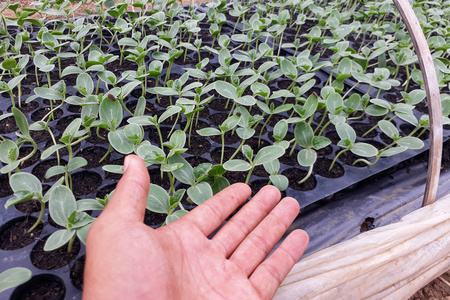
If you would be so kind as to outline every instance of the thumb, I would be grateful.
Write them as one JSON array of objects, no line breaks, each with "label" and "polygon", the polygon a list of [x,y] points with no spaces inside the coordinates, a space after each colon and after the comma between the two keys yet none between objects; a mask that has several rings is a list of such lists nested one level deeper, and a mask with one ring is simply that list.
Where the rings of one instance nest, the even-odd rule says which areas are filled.
[{"label": "thumb", "polygon": [[146,203],[150,184],[150,180],[147,168],[143,160],[139,156],[133,155],[129,155],[125,157],[124,166],[125,173],[124,174],[118,183],[112,197],[108,203],[102,214],[105,217],[109,216],[117,220],[137,222],[143,222],[146,207]]}]

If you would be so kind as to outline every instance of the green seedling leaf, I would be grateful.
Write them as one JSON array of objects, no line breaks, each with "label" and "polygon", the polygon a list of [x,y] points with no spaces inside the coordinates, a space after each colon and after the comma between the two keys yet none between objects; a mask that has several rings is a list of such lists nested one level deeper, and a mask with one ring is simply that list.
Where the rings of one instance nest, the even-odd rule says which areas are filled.
[{"label": "green seedling leaf", "polygon": [[317,150],[321,149],[331,144],[331,140],[325,137],[319,136],[314,136],[312,140],[312,148],[316,149]]},{"label": "green seedling leaf", "polygon": [[92,210],[103,210],[105,207],[105,205],[104,205],[95,199],[82,199],[77,201],[77,211],[80,212]]},{"label": "green seedling leaf", "polygon": [[141,81],[138,81],[137,80],[129,82],[122,87],[121,94],[122,99],[123,99],[131,93],[137,86],[141,84]]},{"label": "green seedling leaf", "polygon": [[284,75],[294,80],[297,78],[298,74],[297,70],[293,63],[290,61],[286,59],[284,59],[281,63],[281,69]]},{"label": "green seedling leaf", "polygon": [[247,95],[246,96],[240,97],[234,100],[236,102],[241,105],[246,106],[253,106],[257,101],[253,96]]},{"label": "green seedling leaf", "polygon": [[23,135],[28,136],[29,136],[29,127],[28,122],[24,114],[18,109],[14,107],[13,106],[12,110],[16,123]]},{"label": "green seedling leaf", "polygon": [[72,160],[71,159],[67,165],[67,171],[70,173],[79,168],[86,166],[88,163],[86,159],[82,157],[74,157]]},{"label": "green seedling leaf", "polygon": [[287,133],[288,129],[288,125],[287,121],[283,119],[278,122],[277,123],[274,127],[273,131],[273,135],[276,141],[280,141],[283,140]]},{"label": "green seedling leaf", "polygon": [[171,144],[180,149],[181,148],[183,148],[186,142],[186,134],[184,131],[180,130],[177,130],[171,135],[170,140]]},{"label": "green seedling leaf", "polygon": [[374,147],[375,146],[365,143],[356,143],[354,144],[353,144],[350,150],[353,153],[357,155],[365,157],[369,157],[376,156],[378,153],[378,149]]},{"label": "green seedling leaf", "polygon": [[6,58],[2,63],[2,68],[6,70],[11,71],[17,66],[17,61],[13,58]]},{"label": "green seedling leaf", "polygon": [[413,137],[404,137],[400,139],[397,142],[398,145],[406,147],[409,149],[417,150],[420,149],[424,147],[424,143],[419,138]]},{"label": "green seedling leaf", "polygon": [[163,213],[168,214],[170,210],[170,198],[165,189],[155,184],[151,183],[147,200],[146,208],[151,211],[158,213]]},{"label": "green seedling leaf", "polygon": [[117,101],[116,100],[114,101],[107,97],[105,97],[101,103],[100,106],[99,112],[100,120],[109,125],[112,131],[115,131],[116,127],[122,122],[123,116],[123,112],[121,104]]},{"label": "green seedling leaf", "polygon": [[32,174],[24,172],[20,172],[12,175],[10,179],[10,186],[12,190],[16,193],[20,191],[26,191],[38,194],[42,194],[42,186],[38,178]]},{"label": "green seedling leaf", "polygon": [[131,124],[125,126],[124,129],[124,133],[128,140],[135,144],[139,144],[143,139],[144,137],[144,133],[142,129],[139,125],[131,123]]},{"label": "green seedling leaf", "polygon": [[119,130],[111,132],[108,133],[108,140],[113,148],[120,153],[125,154],[129,154],[133,152],[134,148],[134,143],[127,138],[123,129],[119,129]]},{"label": "green seedling leaf", "polygon": [[223,164],[224,169],[225,169],[228,171],[247,171],[251,169],[252,167],[249,163],[243,160],[238,159],[234,159],[228,161]]},{"label": "green seedling leaf", "polygon": [[67,186],[60,185],[55,188],[51,193],[49,199],[49,211],[52,218],[58,225],[65,227],[67,226],[68,219],[71,214],[75,211],[77,206],[75,198],[71,190]]},{"label": "green seedling leaf", "polygon": [[76,231],[74,230],[69,230],[65,229],[67,230],[59,230],[50,235],[46,242],[44,246],[44,251],[51,251],[59,248],[65,245],[72,238]]},{"label": "green seedling leaf", "polygon": [[9,90],[13,90],[26,76],[24,73],[23,75],[19,75],[13,78],[9,81],[7,85]]},{"label": "green seedling leaf", "polygon": [[283,175],[270,175],[269,178],[273,185],[279,189],[281,191],[282,191],[286,190],[289,184],[289,181],[287,177]]},{"label": "green seedling leaf", "polygon": [[53,100],[62,100],[63,98],[61,94],[56,90],[51,88],[41,87],[37,87],[34,89],[34,93],[38,96],[44,99]]},{"label": "green seedling leaf", "polygon": [[180,162],[184,166],[177,170],[172,172],[176,179],[183,183],[191,185],[195,184],[195,179],[192,166],[182,157],[178,154],[175,154],[168,159],[169,164],[179,164]]},{"label": "green seedling leaf", "polygon": [[207,177],[212,168],[212,164],[210,163],[203,163],[193,168],[193,173],[196,180],[197,181],[199,181],[204,178]]},{"label": "green seedling leaf", "polygon": [[63,143],[67,145],[68,144],[72,143],[72,142],[76,137],[76,135],[81,125],[82,120],[80,119],[82,118],[76,118],[68,125],[65,131],[64,131],[60,140]]},{"label": "green seedling leaf", "polygon": [[159,116],[158,123],[162,123],[163,122],[170,117],[176,114],[182,110],[182,107],[178,106],[170,106],[160,117]]},{"label": "green seedling leaf", "polygon": [[188,213],[188,211],[184,210],[177,210],[172,214],[167,216],[166,219],[166,224],[169,224],[179,219]]},{"label": "green seedling leaf", "polygon": [[144,115],[146,106],[146,100],[145,98],[141,96],[138,100],[134,113],[134,115],[135,117],[142,116]]},{"label": "green seedling leaf", "polygon": [[68,220],[68,224],[67,228],[70,229],[78,229],[83,227],[93,222],[94,218],[89,215],[85,212],[78,211],[74,211],[69,217]]},{"label": "green seedling leaf", "polygon": [[63,166],[54,166],[50,168],[46,171],[44,178],[48,179],[52,177],[57,175],[64,174],[66,172],[66,168]]},{"label": "green seedling leaf", "polygon": [[298,153],[297,158],[297,160],[301,166],[308,167],[312,166],[316,161],[317,157],[317,152],[311,149],[303,149]]},{"label": "green seedling leaf", "polygon": [[335,125],[336,127],[337,132],[341,140],[348,140],[352,143],[354,143],[356,140],[356,133],[352,127],[349,124],[345,123],[340,123]]},{"label": "green seedling leaf", "polygon": [[0,143],[0,161],[7,164],[17,160],[19,156],[19,149],[17,145],[17,144],[10,140],[5,140]]},{"label": "green seedling leaf", "polygon": [[93,223],[89,223],[89,224],[76,230],[77,235],[79,239],[82,243],[86,245],[87,237],[88,232],[92,224]]},{"label": "green seedling leaf", "polygon": [[216,91],[222,96],[228,99],[233,99],[233,100],[238,98],[237,90],[234,86],[227,82],[222,81],[218,81],[214,83],[214,84]]},{"label": "green seedling leaf", "polygon": [[264,169],[270,174],[277,174],[280,169],[280,163],[278,159],[276,159],[269,162],[263,164]]},{"label": "green seedling leaf", "polygon": [[40,159],[43,160],[50,156],[51,155],[58,150],[59,150],[65,147],[65,145],[60,144],[56,144],[51,146],[42,152],[41,157]]},{"label": "green seedling leaf", "polygon": [[301,122],[297,123],[294,129],[294,134],[296,142],[302,147],[305,148],[309,148],[312,146],[312,142],[314,135],[314,133],[310,125],[304,122]]},{"label": "green seedling leaf", "polygon": [[102,167],[103,170],[110,173],[119,174],[123,174],[124,172],[123,166],[117,165],[106,165]]},{"label": "green seedling leaf", "polygon": [[283,155],[284,155],[285,151],[284,147],[273,145],[275,146],[269,146],[265,147],[259,151],[256,155],[254,161],[253,159],[253,163],[255,166],[270,162],[271,161],[277,159]]},{"label": "green seedling leaf", "polygon": [[24,191],[20,191],[16,193],[15,194],[15,195],[7,200],[4,206],[5,208],[9,208],[11,206],[34,198],[35,194],[32,192]]},{"label": "green seedling leaf", "polygon": [[394,139],[395,140],[398,136],[399,138],[399,132],[397,128],[390,122],[386,120],[380,120],[378,123],[379,128],[383,131],[382,132],[392,139]]},{"label": "green seedling leaf", "polygon": [[198,184],[187,189],[187,193],[189,197],[195,204],[199,205],[209,199],[213,196],[213,192],[210,185],[206,182],[202,182]]},{"label": "green seedling leaf", "polygon": [[10,288],[12,288],[20,285],[28,281],[32,277],[32,273],[29,269],[21,267],[14,267],[16,268],[11,268],[5,271],[0,274],[0,293]]},{"label": "green seedling leaf", "polygon": [[405,151],[409,148],[408,147],[402,146],[398,146],[396,147],[392,147],[384,151],[379,155],[382,157],[387,157],[391,156],[396,155]]},{"label": "green seedling leaf", "polygon": [[76,83],[76,87],[80,92],[82,94],[86,96],[92,94],[94,90],[94,84],[92,79],[91,76],[86,73],[81,73],[77,78]]}]

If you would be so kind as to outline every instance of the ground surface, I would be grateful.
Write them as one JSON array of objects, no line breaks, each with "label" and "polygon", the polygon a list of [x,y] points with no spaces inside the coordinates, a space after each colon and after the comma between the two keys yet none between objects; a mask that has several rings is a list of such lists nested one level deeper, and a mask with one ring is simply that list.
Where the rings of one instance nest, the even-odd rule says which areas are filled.
[{"label": "ground surface", "polygon": [[[444,274],[430,283],[420,290],[412,297],[408,300],[450,300],[450,285],[449,285],[443,281],[450,282],[450,270]],[[35,0],[20,0],[20,7],[33,7],[31,3]],[[2,13],[5,17],[13,17],[15,16],[14,12],[10,10],[7,10]],[[86,4],[86,8],[92,8],[96,3]],[[183,0],[183,5],[187,5],[191,2],[188,0]],[[209,2],[206,0],[195,0],[195,2]],[[79,8],[78,11],[83,12],[83,8]]]}]

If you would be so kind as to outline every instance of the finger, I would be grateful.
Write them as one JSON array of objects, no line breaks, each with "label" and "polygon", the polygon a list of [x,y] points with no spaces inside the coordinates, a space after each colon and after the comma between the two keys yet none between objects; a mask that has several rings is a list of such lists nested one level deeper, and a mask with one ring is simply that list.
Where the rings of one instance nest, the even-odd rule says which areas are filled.
[{"label": "finger", "polygon": [[279,248],[277,248],[271,256],[260,265],[258,266],[249,279],[254,287],[263,299],[272,299],[284,279],[303,254],[306,249],[309,242],[308,234],[302,230],[295,230],[286,238]]},{"label": "finger", "polygon": [[213,231],[217,229],[232,212],[249,198],[251,194],[251,190],[248,185],[241,183],[236,183],[226,188],[208,200],[203,203],[179,220],[179,225],[183,222],[189,222],[194,224],[205,236],[209,236]]},{"label": "finger", "polygon": [[232,255],[229,260],[233,262],[245,272],[249,276],[261,262],[265,259],[293,221],[299,212],[299,203],[293,198],[287,197],[280,201],[280,202],[248,236],[238,247]]},{"label": "finger", "polygon": [[101,216],[106,217],[112,217],[118,220],[134,221],[143,222],[146,206],[146,202],[149,190],[150,180],[147,168],[143,160],[139,157],[135,155],[128,155],[125,159],[124,166],[125,172],[124,174],[118,183],[112,197],[108,203]]},{"label": "finger", "polygon": [[276,205],[279,202],[281,195],[278,189],[273,186],[266,186],[259,191],[236,215],[223,226],[213,238],[212,241],[221,249],[227,259],[236,249],[239,245],[249,234],[270,212]]}]

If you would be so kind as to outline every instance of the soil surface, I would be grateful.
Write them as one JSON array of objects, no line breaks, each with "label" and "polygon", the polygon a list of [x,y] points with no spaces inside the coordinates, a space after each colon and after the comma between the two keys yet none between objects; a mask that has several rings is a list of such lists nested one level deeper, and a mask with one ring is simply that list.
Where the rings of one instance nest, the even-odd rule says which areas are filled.
[{"label": "soil surface", "polygon": [[0,249],[5,250],[14,250],[22,248],[30,244],[40,237],[41,232],[42,234],[43,226],[41,222],[31,233],[27,231],[34,225],[38,218],[32,217],[19,217],[7,223],[0,228]]}]

